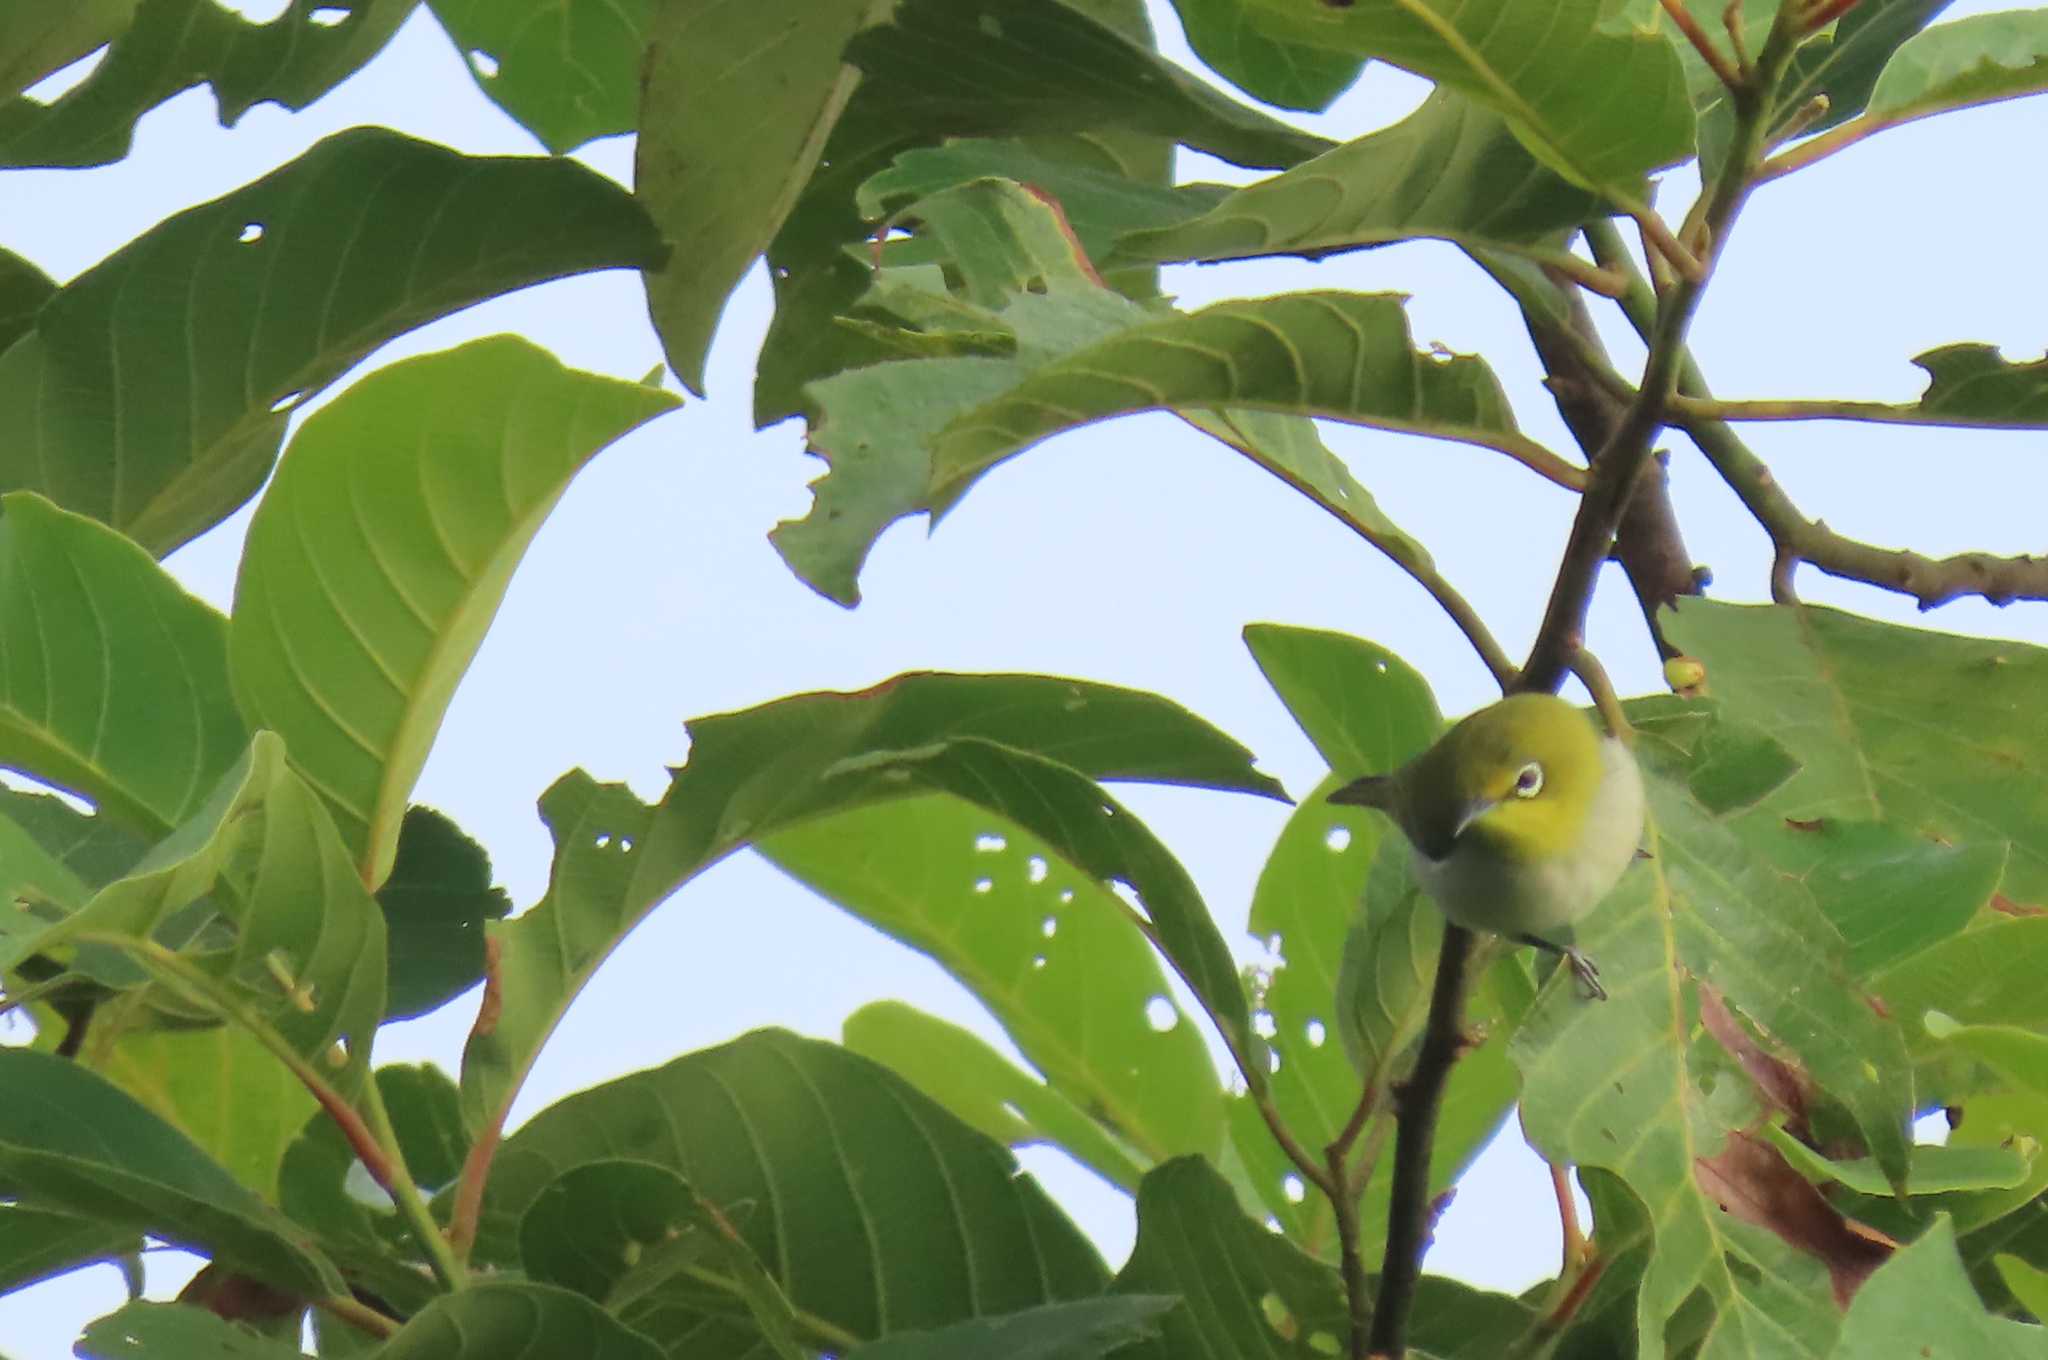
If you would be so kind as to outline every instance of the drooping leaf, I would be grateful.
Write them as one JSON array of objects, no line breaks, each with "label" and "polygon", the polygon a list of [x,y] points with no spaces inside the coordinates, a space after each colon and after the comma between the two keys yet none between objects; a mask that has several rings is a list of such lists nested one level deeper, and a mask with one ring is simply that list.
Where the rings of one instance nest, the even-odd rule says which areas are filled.
[{"label": "drooping leaf", "polygon": [[898,768],[901,755],[971,737],[1043,757],[1095,778],[1180,783],[1272,794],[1279,786],[1251,770],[1245,749],[1167,700],[1105,686],[1048,677],[916,674],[855,694],[809,694],[691,724],[692,754],[658,810],[647,807],[620,786],[600,786],[579,772],[561,779],[541,800],[558,849],[548,898],[492,932],[500,943],[501,1007],[494,1026],[473,1034],[464,1054],[464,1113],[477,1126],[493,1118],[576,990],[628,929],[682,883],[739,846],[816,816],[931,790],[881,767]]},{"label": "drooping leaf", "polygon": [[1991,1360],[2039,1360],[2048,1354],[2048,1329],[1992,1316],[1985,1309],[1962,1267],[1952,1226],[1942,1219],[1920,1239],[1901,1250],[1859,1291],[1844,1320],[1831,1360],[1860,1360],[1864,1357],[1907,1356],[1945,1352]]},{"label": "drooping leaf", "polygon": [[[775,1031],[762,1031],[570,1097],[536,1116],[500,1149],[487,1197],[478,1250],[502,1254],[514,1226],[562,1171],[596,1158],[628,1158],[666,1168],[724,1213],[815,1336],[868,1339],[1099,1294],[1106,1274],[1088,1244],[998,1146],[960,1123],[890,1073],[838,1047]],[[681,1336],[694,1319],[736,1321],[737,1287],[693,1273],[622,1305],[621,1320],[654,1335]],[[742,1351],[729,1331],[724,1355]]]},{"label": "drooping leaf", "polygon": [[402,1330],[375,1352],[376,1360],[498,1360],[510,1356],[574,1356],[591,1360],[664,1360],[664,1350],[581,1295],[549,1285],[485,1279],[457,1293],[440,1296],[410,1318]]},{"label": "drooping leaf", "polygon": [[131,4],[132,22],[121,24],[102,0],[91,7],[102,17],[89,31],[113,40],[104,59],[84,81],[46,106],[19,94],[0,106],[0,165],[80,167],[106,164],[126,156],[139,117],[173,96],[200,83],[211,84],[223,125],[233,125],[255,103],[273,101],[297,111],[317,100],[379,53],[415,6],[418,0],[360,0],[344,8],[314,0],[296,0],[269,22],[254,23],[213,0],[143,0]]},{"label": "drooping leaf", "polygon": [[1952,109],[2048,91],[2048,13],[2038,10],[2014,10],[1964,17],[1924,29],[1898,46],[1878,77],[1862,117],[1887,127]]},{"label": "drooping leaf", "polygon": [[976,1360],[999,1355],[1005,1360],[1093,1360],[1109,1354],[1123,1354],[1123,1348],[1155,1334],[1160,1315],[1177,1305],[1177,1300],[1163,1296],[1122,1295],[1039,1306],[999,1317],[978,1319],[927,1332],[901,1332],[860,1347],[847,1360]]},{"label": "drooping leaf", "polygon": [[[37,265],[10,251],[0,249],[0,352],[33,327],[36,313],[57,290],[57,285]],[[23,0],[12,0],[18,6]]]},{"label": "drooping leaf", "polygon": [[1142,258],[1207,261],[1279,254],[1313,255],[1423,236],[1541,255],[1554,251],[1558,234],[1600,213],[1598,199],[1544,167],[1514,138],[1500,114],[1440,86],[1413,114],[1387,128],[1354,139],[1269,179],[1242,188],[1194,221],[1131,233],[1119,243],[1121,250]]},{"label": "drooping leaf", "polygon": [[[320,798],[288,765],[281,740],[259,731],[242,761],[223,777],[203,807],[127,875],[103,888],[83,907],[0,957],[0,966],[11,967],[20,955],[77,950],[72,966],[114,987],[169,973],[171,994],[218,1019],[218,996],[195,997],[183,970],[193,970],[245,1012],[259,1016],[302,1056],[321,1061],[344,1036],[350,1040],[347,1065],[329,1075],[345,1088],[366,1070],[370,1038],[382,1017],[385,941],[381,917],[352,867]],[[155,938],[168,921],[203,898],[213,903],[206,929],[193,937],[189,928],[168,945]],[[157,951],[186,947],[182,968],[171,968]],[[129,958],[108,957],[116,948]]]},{"label": "drooping leaf", "polygon": [[1605,190],[1624,203],[1639,198],[1642,175],[1692,155],[1694,123],[1679,57],[1661,34],[1603,32],[1600,0],[1566,0],[1534,7],[1503,0],[1451,5],[1441,0],[1370,0],[1339,6],[1284,0],[1246,0],[1253,21],[1275,37],[1389,62],[1485,104],[1500,113],[1537,158],[1578,184]]},{"label": "drooping leaf", "polygon": [[658,5],[652,0],[428,0],[428,7],[466,57],[465,64],[481,90],[556,155],[564,154],[596,138],[633,131],[637,124],[640,71],[646,37]]},{"label": "drooping leaf", "polygon": [[[1073,848],[992,809],[991,802],[942,797],[900,799],[848,811],[769,835],[756,848],[771,862],[842,908],[939,962],[987,1006],[1055,1092],[1150,1161],[1185,1152],[1217,1152],[1223,1133],[1222,1093],[1199,1028],[1173,1004],[1158,961],[1128,918],[1128,909],[1106,882],[1072,859]],[[1058,778],[1035,770],[1051,786]]]},{"label": "drooping leaf", "polygon": [[84,57],[113,39],[132,19],[139,0],[82,0],[70,5],[52,5],[40,0],[0,0],[0,73],[0,100],[9,100],[47,76]]},{"label": "drooping leaf", "polygon": [[306,421],[287,452],[249,527],[229,632],[229,655],[238,697],[251,720],[285,736],[295,764],[326,797],[365,881],[380,886],[390,873],[408,798],[456,685],[479,646],[523,552],[575,474],[604,446],[677,403],[661,390],[573,370],[518,336],[488,338],[378,370]]},{"label": "drooping leaf", "polygon": [[444,815],[418,804],[408,808],[401,823],[391,875],[375,894],[385,922],[388,950],[385,1010],[387,1019],[408,1019],[432,1011],[483,978],[485,924],[508,915],[511,901],[503,889],[493,885],[488,853]]},{"label": "drooping leaf", "polygon": [[642,88],[635,171],[639,197],[674,249],[666,268],[647,274],[649,308],[671,369],[692,392],[703,394],[705,356],[726,298],[782,225],[821,155],[858,76],[842,59],[849,40],[883,8],[872,0],[831,0],[797,9],[711,0],[673,0],[655,12]]},{"label": "drooping leaf", "polygon": [[1801,771],[1761,806],[1781,817],[1880,819],[1912,834],[1957,845],[2010,843],[2012,853],[2000,891],[2022,903],[2048,903],[2048,728],[2030,719],[2048,675],[2048,652],[2020,643],[1963,637],[1869,620],[1824,608],[1744,607],[1689,599],[1665,621],[1671,642],[1705,662],[1711,690],[1730,713],[1767,730],[1801,762]]},{"label": "drooping leaf", "polygon": [[306,1234],[133,1099],[79,1065],[34,1051],[0,1046],[0,1083],[10,1095],[0,1106],[0,1190],[19,1204],[70,1213],[96,1223],[144,1233],[196,1249],[263,1282],[299,1295],[328,1295],[345,1289],[332,1267],[309,1245]]},{"label": "drooping leaf", "polygon": [[182,1360],[186,1357],[205,1357],[209,1360],[294,1360],[302,1354],[296,1345],[270,1338],[201,1307],[172,1303],[136,1301],[89,1324],[74,1351],[85,1360]]},{"label": "drooping leaf", "polygon": [[39,496],[17,492],[0,499],[0,714],[0,760],[77,792],[147,836],[159,836],[191,815],[247,743],[247,733],[227,683],[225,622],[215,610],[191,597],[130,541],[98,524],[55,507]]},{"label": "drooping leaf", "polygon": [[891,1069],[964,1122],[1011,1148],[1049,1141],[1117,1187],[1134,1194],[1143,1173],[1132,1152],[1102,1128],[1095,1118],[1056,1088],[1018,1068],[971,1032],[898,1001],[879,1001],[860,1008],[842,1023],[842,1043],[850,1050]]},{"label": "drooping leaf", "polygon": [[1356,80],[1364,63],[1360,59],[1320,49],[1273,40],[1258,29],[1240,0],[1173,0],[1192,49],[1209,67],[1263,102],[1297,110],[1321,111]]},{"label": "drooping leaf", "polygon": [[163,554],[213,525],[250,497],[268,474],[291,407],[393,336],[486,297],[588,269],[653,266],[661,249],[643,213],[623,190],[579,164],[561,159],[468,157],[378,127],[337,133],[262,180],[168,218],[64,287],[38,313],[35,329],[0,355],[0,407],[20,413],[16,434],[0,447],[0,488],[33,488]]},{"label": "drooping leaf", "polygon": [[0,1294],[8,1293],[86,1264],[140,1251],[141,1239],[137,1231],[70,1214],[13,1203],[0,1205]]}]

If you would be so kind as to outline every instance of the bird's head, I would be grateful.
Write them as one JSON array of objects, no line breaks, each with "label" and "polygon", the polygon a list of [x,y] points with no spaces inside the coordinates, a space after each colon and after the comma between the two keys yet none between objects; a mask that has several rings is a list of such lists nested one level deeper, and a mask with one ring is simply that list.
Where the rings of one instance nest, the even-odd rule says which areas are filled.
[{"label": "bird's head", "polygon": [[1529,863],[1568,854],[1580,842],[1604,773],[1599,737],[1586,716],[1565,701],[1547,693],[1514,695],[1467,716],[1401,773],[1404,830],[1426,856],[1441,860],[1461,841],[1475,842],[1506,858]]}]

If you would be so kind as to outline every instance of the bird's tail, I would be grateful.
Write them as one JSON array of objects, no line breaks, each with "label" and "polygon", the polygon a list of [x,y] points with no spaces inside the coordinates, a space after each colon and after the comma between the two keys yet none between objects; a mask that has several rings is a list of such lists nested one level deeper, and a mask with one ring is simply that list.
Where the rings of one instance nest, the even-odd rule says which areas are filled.
[{"label": "bird's tail", "polygon": [[1395,784],[1390,776],[1383,774],[1363,776],[1343,786],[1329,794],[1326,801],[1336,804],[1361,806],[1379,809],[1383,811],[1391,810],[1395,795]]}]

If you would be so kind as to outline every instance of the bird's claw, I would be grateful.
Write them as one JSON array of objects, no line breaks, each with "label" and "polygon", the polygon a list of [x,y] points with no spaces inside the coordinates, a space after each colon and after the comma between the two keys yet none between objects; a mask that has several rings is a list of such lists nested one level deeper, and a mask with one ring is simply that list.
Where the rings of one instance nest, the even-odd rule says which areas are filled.
[{"label": "bird's claw", "polygon": [[1604,1001],[1608,999],[1608,995],[1600,981],[1598,967],[1591,958],[1575,947],[1567,947],[1561,951],[1574,976],[1585,989],[1589,999]]}]

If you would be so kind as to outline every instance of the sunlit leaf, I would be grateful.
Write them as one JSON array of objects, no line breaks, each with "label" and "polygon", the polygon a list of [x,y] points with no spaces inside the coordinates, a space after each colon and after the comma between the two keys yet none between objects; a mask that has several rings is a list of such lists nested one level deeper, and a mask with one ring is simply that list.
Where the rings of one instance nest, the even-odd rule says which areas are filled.
[{"label": "sunlit leaf", "polygon": [[[272,174],[208,203],[172,215],[59,290],[37,314],[35,329],[0,355],[0,408],[21,413],[14,435],[0,446],[0,488],[26,487],[121,530],[157,554],[167,551],[217,523],[252,495],[269,473],[289,409],[395,335],[479,300],[545,280],[593,269],[653,266],[661,248],[645,216],[624,190],[572,160],[468,156],[380,128],[357,128],[328,138]],[[230,18],[212,0],[192,1]]]},{"label": "sunlit leaf", "polygon": [[[0,105],[0,166],[93,166],[126,156],[139,117],[183,90],[210,83],[224,125],[231,125],[257,103],[274,101],[296,111],[320,98],[382,50],[418,0],[362,0],[345,7],[318,0],[294,0],[270,22],[255,23],[213,0],[131,0],[132,23],[128,23],[103,0],[93,0],[89,7],[96,20],[82,20],[79,34],[113,40],[103,60],[84,81],[46,105],[19,95]],[[325,18],[338,8],[343,12],[337,23]]]},{"label": "sunlit leaf", "polygon": [[379,369],[306,421],[294,438],[249,527],[228,635],[236,692],[252,721],[284,735],[295,765],[326,796],[365,881],[378,887],[390,874],[408,798],[457,684],[475,653],[525,549],[575,474],[608,443],[677,403],[661,390],[573,370],[518,336],[495,336]]},{"label": "sunlit leaf", "polygon": [[142,1232],[195,1249],[271,1285],[301,1295],[328,1295],[345,1289],[333,1269],[307,1242],[307,1235],[133,1099],[79,1065],[38,1052],[0,1046],[0,1081],[11,1097],[0,1104],[0,1191],[23,1205],[70,1213],[97,1223]]}]

